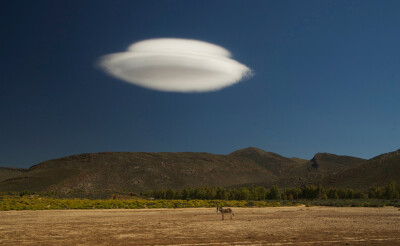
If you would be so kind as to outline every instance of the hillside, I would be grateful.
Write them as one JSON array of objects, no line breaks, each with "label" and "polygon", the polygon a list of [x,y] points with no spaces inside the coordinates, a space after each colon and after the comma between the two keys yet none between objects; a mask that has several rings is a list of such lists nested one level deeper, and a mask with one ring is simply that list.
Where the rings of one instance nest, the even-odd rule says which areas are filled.
[{"label": "hillside", "polygon": [[350,188],[361,189],[365,190],[374,185],[383,185],[387,184],[391,179],[399,183],[400,183],[400,148],[399,150],[377,156],[351,168],[345,169],[340,172],[334,174],[321,180],[321,183],[327,186],[342,187]]},{"label": "hillside", "polygon": [[96,190],[128,190],[137,191],[154,189],[211,186],[227,186],[252,182],[260,182],[274,178],[273,174],[253,161],[244,158],[204,153],[104,153],[76,155],[44,162],[30,168],[29,171],[15,178],[0,182],[0,191],[19,190],[28,190],[39,191],[50,190],[67,191],[75,189],[80,189],[88,192]]},{"label": "hillside", "polygon": [[0,167],[0,182],[2,181],[16,177],[27,171],[27,169],[19,168],[18,168]]},{"label": "hillside", "polygon": [[[365,162],[366,160],[360,158],[348,156],[344,156],[327,153],[318,153],[310,160],[305,160],[297,158],[290,158],[291,162],[290,164],[285,166],[284,172],[280,175],[278,180],[274,183],[280,187],[299,187],[303,185],[312,184],[317,184],[321,183],[321,179],[324,179],[349,168],[359,165]],[[263,185],[267,186],[272,184],[264,183]]]},{"label": "hillside", "polygon": [[372,185],[380,185],[385,184],[392,179],[400,183],[400,150],[378,156],[369,160],[348,156],[343,156],[326,153],[317,153],[310,161],[298,158],[288,158],[271,152],[267,152],[257,148],[252,147],[235,151],[228,155],[218,155],[206,153],[193,153],[189,152],[179,153],[108,152],[75,155],[43,162],[24,170],[5,168],[0,168],[0,191],[20,191],[24,190],[39,191],[56,191],[67,192],[73,190],[80,190],[87,193],[102,191],[132,191],[136,192],[159,189],[181,189],[187,187],[216,186],[228,187],[250,185],[262,185],[266,186],[277,185],[282,188],[289,187],[297,187],[307,184],[321,184],[325,186],[346,187],[366,190]]},{"label": "hillside", "polygon": [[278,177],[286,175],[288,170],[296,166],[303,165],[301,164],[307,161],[297,158],[287,158],[272,152],[267,152],[257,148],[253,147],[242,149],[231,153],[229,156],[241,157],[247,159],[251,160],[268,170],[272,173]]}]

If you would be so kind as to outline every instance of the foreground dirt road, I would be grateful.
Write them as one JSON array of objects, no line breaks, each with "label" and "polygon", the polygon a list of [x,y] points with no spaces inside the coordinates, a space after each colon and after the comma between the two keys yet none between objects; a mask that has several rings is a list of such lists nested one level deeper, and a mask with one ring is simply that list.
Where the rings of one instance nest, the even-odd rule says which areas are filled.
[{"label": "foreground dirt road", "polygon": [[39,211],[0,211],[0,245],[400,245],[400,212],[398,208],[389,207],[379,208],[342,208],[320,207],[279,207],[277,208],[233,208],[235,215],[234,220],[221,220],[221,215],[216,213],[215,209],[206,208],[190,209],[155,209],[133,210],[61,210]]}]

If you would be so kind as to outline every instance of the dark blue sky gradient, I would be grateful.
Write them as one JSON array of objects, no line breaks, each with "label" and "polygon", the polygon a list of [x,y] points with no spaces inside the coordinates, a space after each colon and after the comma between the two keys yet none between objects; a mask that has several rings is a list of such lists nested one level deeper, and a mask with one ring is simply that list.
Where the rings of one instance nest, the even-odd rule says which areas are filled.
[{"label": "dark blue sky gradient", "polygon": [[[0,2],[0,166],[28,167],[41,161],[78,153],[112,151],[179,152],[183,151],[206,152],[225,154],[244,147],[254,146],[289,157],[295,156],[310,159],[317,151],[368,158],[400,148],[400,1],[143,1],[28,1],[10,0]],[[169,93],[149,90],[123,82],[107,75],[96,66],[97,59],[104,54],[123,51],[133,42],[157,37],[171,37],[197,39],[221,45],[231,51],[235,59],[253,69],[255,76],[223,90],[206,93]]]}]

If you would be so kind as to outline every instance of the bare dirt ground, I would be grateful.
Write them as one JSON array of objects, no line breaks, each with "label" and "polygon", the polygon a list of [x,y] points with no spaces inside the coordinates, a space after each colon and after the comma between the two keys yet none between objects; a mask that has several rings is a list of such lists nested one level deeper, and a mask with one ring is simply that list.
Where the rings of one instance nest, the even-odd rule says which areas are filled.
[{"label": "bare dirt ground", "polygon": [[276,208],[233,208],[235,215],[234,220],[226,219],[221,221],[221,215],[216,213],[216,209],[205,208],[189,209],[153,209],[131,210],[63,210],[37,211],[0,211],[0,245],[400,245],[400,212],[398,208],[389,207],[379,208],[344,208],[322,207],[278,207]]}]

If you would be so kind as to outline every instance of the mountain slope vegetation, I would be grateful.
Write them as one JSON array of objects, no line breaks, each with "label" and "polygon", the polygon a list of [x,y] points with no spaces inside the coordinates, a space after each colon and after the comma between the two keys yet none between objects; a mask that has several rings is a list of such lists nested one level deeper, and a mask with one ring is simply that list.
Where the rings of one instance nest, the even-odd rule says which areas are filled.
[{"label": "mountain slope vegetation", "polygon": [[322,184],[328,185],[336,187],[340,187],[360,189],[364,189],[368,188],[372,186],[379,186],[384,185],[393,180],[400,184],[400,148],[399,150],[377,156],[350,168],[345,169],[340,172],[331,175],[321,180]]},{"label": "mountain slope vegetation", "polygon": [[208,186],[230,187],[234,186],[259,185],[267,186],[276,185],[283,188],[288,187],[297,187],[309,184],[321,184],[327,187],[331,186],[361,189],[367,189],[372,185],[381,185],[393,180],[400,182],[400,150],[375,157],[369,160],[348,156],[343,156],[326,153],[317,153],[310,161],[298,158],[289,158],[253,147],[244,149],[238,150],[226,155],[187,152],[179,153],[112,152],[91,153],[69,156],[40,163],[26,170],[21,170],[6,174],[6,168],[0,168],[0,191],[52,191],[67,192],[75,190],[80,190],[87,193],[98,191],[130,191],[137,192],[150,190],[194,188]]},{"label": "mountain slope vegetation", "polygon": [[272,173],[251,160],[229,156],[204,153],[143,153],[113,152],[110,153],[83,154],[47,161],[31,167],[29,171],[19,176],[0,183],[0,191],[17,190],[31,190],[35,191],[54,190],[66,192],[75,189],[80,189],[89,192],[95,190],[130,190],[137,191],[153,189],[210,186],[225,186],[248,183],[255,181],[261,182],[275,177]]},{"label": "mountain slope vegetation", "polygon": [[0,182],[2,181],[16,177],[23,173],[27,171],[27,169],[19,168],[18,168],[0,167]]}]

